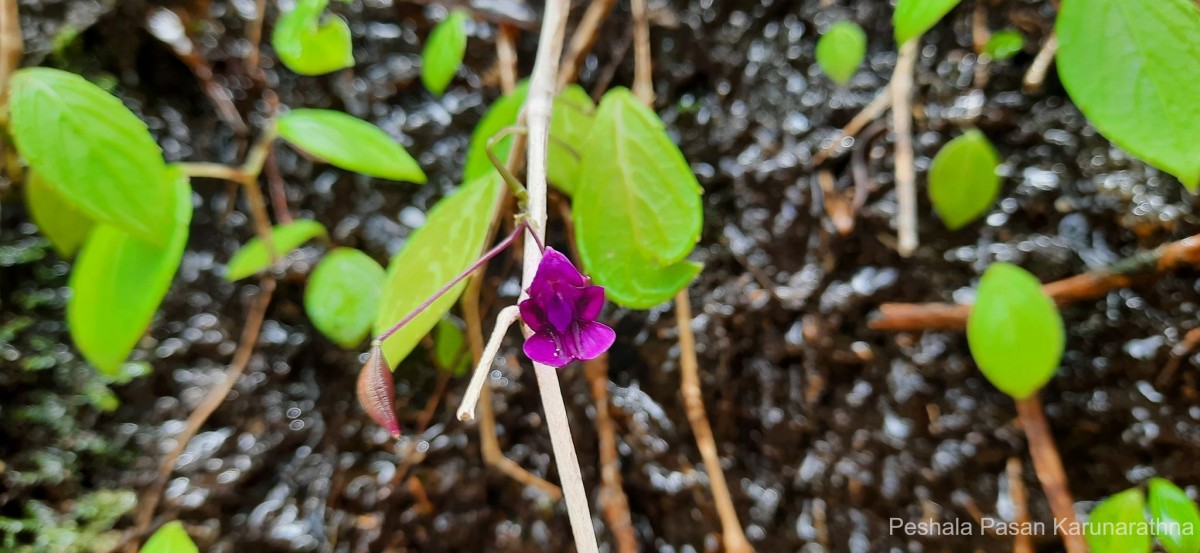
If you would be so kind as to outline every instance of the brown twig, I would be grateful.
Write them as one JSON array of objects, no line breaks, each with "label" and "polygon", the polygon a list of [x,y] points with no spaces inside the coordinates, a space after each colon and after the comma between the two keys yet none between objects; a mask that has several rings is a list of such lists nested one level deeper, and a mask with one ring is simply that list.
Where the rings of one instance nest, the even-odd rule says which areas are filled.
[{"label": "brown twig", "polygon": [[991,35],[987,25],[987,6],[985,0],[977,0],[974,8],[972,20],[972,36],[974,50],[977,56],[976,61],[973,87],[979,89],[985,88],[988,78],[988,69],[990,57],[983,54]]},{"label": "brown twig", "polygon": [[891,83],[895,140],[895,176],[897,199],[897,226],[898,240],[897,249],[901,256],[908,257],[915,251],[919,242],[917,231],[917,201],[916,180],[912,139],[912,115],[911,98],[913,83],[913,74],[919,50],[919,37],[906,42],[900,49]]},{"label": "brown twig", "polygon": [[244,60],[248,72],[259,84],[266,82],[260,66],[260,47],[267,4],[267,0],[256,0],[256,9],[255,18],[248,24],[246,34],[249,45]]},{"label": "brown twig", "polygon": [[162,459],[155,479],[142,495],[135,518],[134,528],[128,538],[135,544],[132,550],[136,550],[136,541],[145,534],[149,527],[165,486],[178,460],[190,441],[225,399],[247,367],[258,339],[268,306],[275,288],[275,280],[267,275],[260,279],[260,288],[247,315],[238,347],[221,383],[209,391],[202,402],[188,418],[184,428],[176,437],[176,447]]},{"label": "brown twig", "polygon": [[274,149],[270,149],[265,163],[264,170],[267,178],[268,188],[272,209],[279,224],[286,224],[292,222],[292,217],[288,206],[286,192],[286,185],[277,165]]},{"label": "brown twig", "polygon": [[621,553],[636,553],[639,548],[632,522],[627,496],[623,489],[614,423],[609,412],[608,375],[608,355],[604,354],[584,363],[585,374],[589,382],[596,409],[595,423],[598,437],[601,477],[600,501],[604,516],[614,537],[617,551]]},{"label": "brown twig", "polygon": [[873,100],[858,113],[841,130],[838,135],[825,146],[814,154],[810,162],[811,167],[818,166],[835,154],[841,152],[848,145],[844,145],[846,137],[854,137],[870,123],[885,113],[892,106],[892,96],[890,84],[882,89]]},{"label": "brown twig", "polygon": [[519,31],[516,27],[509,25],[500,25],[496,42],[498,71],[502,88],[506,93],[511,91],[515,88],[517,81],[517,58],[516,41]]},{"label": "brown twig", "polygon": [[634,42],[635,74],[632,89],[634,95],[647,105],[653,107],[655,96],[653,84],[649,27],[646,11],[646,0],[631,0],[634,29]]},{"label": "brown twig", "polygon": [[[1105,268],[1080,274],[1044,285],[1042,290],[1055,300],[1059,306],[1100,297],[1115,289],[1128,287],[1151,275],[1164,273],[1183,267],[1200,264],[1200,233],[1127,258]],[[933,302],[935,303],[886,303],[880,306],[879,315],[868,324],[872,329],[894,331],[931,330],[960,330],[965,328],[970,311],[970,305]]]},{"label": "brown twig", "polygon": [[[1017,524],[1019,528],[1027,528],[1030,522],[1030,516],[1028,510],[1028,499],[1023,477],[1023,464],[1020,458],[1012,455],[1008,460],[1005,468],[1009,486],[1009,497],[1014,509],[1013,522]],[[1014,544],[1013,553],[1034,553],[1034,546],[1032,535],[1026,532],[1017,532],[1014,538]]]},{"label": "brown twig", "polygon": [[679,332],[681,379],[680,391],[683,397],[688,419],[710,480],[714,501],[722,527],[722,538],[725,551],[731,553],[745,553],[753,550],[742,529],[723,472],[713,433],[709,424],[700,385],[698,362],[695,349],[695,338],[691,328],[692,315],[687,289],[679,291],[675,298],[677,328]]},{"label": "brown twig", "polygon": [[1170,356],[1162,372],[1155,382],[1159,389],[1163,389],[1171,384],[1178,369],[1182,361],[1193,351],[1200,345],[1200,326],[1187,332],[1183,340],[1170,349]]},{"label": "brown twig", "polygon": [[[1025,432],[1035,471],[1046,495],[1052,512],[1057,522],[1068,528],[1076,523],[1076,516],[1064,469],[1043,411],[1041,401],[1036,393],[1028,398],[1016,400],[1016,405],[1020,422]],[[1062,535],[1063,543],[1067,553],[1086,553],[1088,548],[1081,535],[1069,532]]]},{"label": "brown twig", "polygon": [[1024,77],[1023,82],[1023,88],[1026,93],[1033,94],[1041,91],[1048,71],[1055,58],[1058,47],[1058,42],[1056,34],[1052,33],[1045,39],[1044,44],[1035,57]]},{"label": "brown twig", "polygon": [[576,27],[563,59],[559,70],[556,87],[560,90],[576,80],[584,59],[594,44],[600,26],[611,11],[617,0],[593,0],[589,5],[582,18]]},{"label": "brown twig", "polygon": [[5,106],[7,99],[8,81],[11,76],[19,67],[24,49],[23,37],[20,26],[18,0],[0,0],[0,106]]}]

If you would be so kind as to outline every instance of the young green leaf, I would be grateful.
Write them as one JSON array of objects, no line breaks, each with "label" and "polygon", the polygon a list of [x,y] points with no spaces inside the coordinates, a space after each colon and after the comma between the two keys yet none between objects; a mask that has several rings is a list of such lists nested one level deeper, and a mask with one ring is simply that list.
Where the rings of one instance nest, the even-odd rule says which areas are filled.
[{"label": "young green leaf", "polygon": [[929,171],[929,192],[931,203],[946,226],[953,231],[966,225],[985,213],[995,200],[1000,188],[1000,179],[996,172],[999,162],[998,154],[984,135],[976,129],[971,129],[962,135],[948,142],[935,156]]},{"label": "young green leaf", "polygon": [[1168,553],[1200,553],[1200,538],[1195,531],[1200,528],[1200,510],[1184,491],[1167,480],[1160,478],[1152,478],[1149,483],[1149,505],[1152,519],[1163,523],[1158,527],[1165,532],[1158,535],[1157,539]]},{"label": "young green leaf", "polygon": [[1051,299],[1043,293],[1040,283],[1033,275],[1012,264],[997,262],[988,267],[981,279],[976,294],[976,300],[969,315],[967,329],[968,343],[972,356],[987,379],[1000,390],[1016,399],[1025,399],[1038,391],[1056,372],[1064,350],[1065,334],[1061,316]]},{"label": "young green leaf", "polygon": [[[491,222],[496,215],[504,184],[495,172],[462,185],[459,189],[442,200],[429,211],[425,224],[411,235],[405,245],[390,261],[375,328],[377,334],[387,330],[473,263],[483,251]],[[436,301],[383,343],[385,358],[395,368],[454,304],[465,286],[465,280]]]},{"label": "young green leaf", "polygon": [[[265,243],[257,236],[251,239],[236,252],[227,265],[226,280],[234,281],[251,276],[267,268],[271,262],[271,253]],[[296,220],[287,224],[275,226],[272,231],[272,246],[276,255],[281,257],[314,238],[328,236],[325,227],[314,220]]]},{"label": "young green leaf", "polygon": [[700,270],[700,265],[685,260],[699,238],[702,222],[701,188],[682,154],[671,141],[657,115],[637,100],[624,88],[610,90],[603,98],[582,153],[578,188],[573,199],[573,215],[580,258],[586,270],[616,303],[631,308],[648,308],[667,300],[680,289],[687,286]]},{"label": "young green leaf", "polygon": [[[577,85],[570,85],[558,94],[553,108],[548,151],[548,180],[568,195],[572,194],[576,184],[581,151],[594,119],[595,106],[587,92]],[[464,180],[468,182],[495,170],[485,152],[488,140],[507,127],[515,125],[527,93],[528,83],[523,81],[509,94],[503,96],[495,102],[473,131],[467,153],[464,171]],[[512,138],[508,137],[498,142],[494,150],[499,160],[506,161]]]},{"label": "young green leaf", "polygon": [[11,129],[18,149],[29,165],[61,194],[91,218],[109,224],[151,243],[163,246],[175,225],[172,211],[161,207],[169,204],[174,192],[167,186],[166,169],[160,150],[144,124],[116,98],[78,75],[48,68],[26,68],[13,73],[10,84]]},{"label": "young green leaf", "polygon": [[462,329],[451,317],[445,317],[438,321],[435,331],[434,346],[435,358],[440,369],[448,371],[455,376],[464,376],[470,368],[471,356],[466,347],[466,340]]},{"label": "young green leaf", "polygon": [[1022,51],[1024,44],[1024,37],[1020,32],[1012,29],[1005,29],[992,34],[984,48],[984,52],[994,60],[1002,61],[1009,59]]},{"label": "young green leaf", "polygon": [[354,62],[350,29],[345,21],[336,15],[329,15],[322,22],[322,16],[329,0],[298,0],[294,9],[281,15],[276,24],[272,37],[272,45],[281,61],[292,71],[301,75],[320,75],[353,66]]},{"label": "young green leaf", "polygon": [[1149,553],[1151,549],[1151,539],[1149,533],[1134,531],[1120,531],[1121,527],[1127,528],[1135,524],[1145,524],[1145,503],[1142,491],[1137,488],[1133,488],[1113,495],[1103,501],[1093,509],[1088,518],[1087,529],[1096,528],[1101,531],[1089,532],[1085,537],[1092,553]]},{"label": "young green leaf", "polygon": [[141,549],[141,553],[199,553],[199,550],[179,521],[172,521],[160,527],[147,541]]},{"label": "young green leaf", "polygon": [[340,346],[348,349],[360,344],[367,335],[378,311],[379,299],[385,276],[385,270],[364,252],[350,248],[337,248],[327,254],[320,262],[309,277],[304,298],[306,313],[318,331]]},{"label": "young green leaf", "polygon": [[1059,47],[1057,58],[1058,74],[1071,99],[1102,135],[1133,155],[1177,177],[1192,192],[1200,191],[1200,143],[1195,140],[1200,123],[1200,78],[1200,12],[1191,0],[1064,0],[1056,24]]},{"label": "young green leaf", "polygon": [[547,179],[567,195],[573,195],[577,185],[582,151],[594,121],[595,105],[586,91],[580,86],[572,84],[560,92],[553,105],[550,133],[550,141],[547,151]]},{"label": "young green leaf", "polygon": [[298,148],[341,168],[379,178],[422,184],[426,182],[426,176],[416,161],[403,147],[380,128],[370,123],[338,111],[314,109],[295,109],[278,118],[278,131],[280,136]]},{"label": "young green leaf", "polygon": [[88,361],[106,375],[118,375],[120,367],[150,324],[169,287],[181,261],[187,240],[192,210],[190,183],[182,171],[172,166],[167,168],[166,175],[174,192],[170,205],[175,227],[165,236],[166,246],[160,246],[146,242],[108,224],[100,224],[93,230],[80,251],[69,281],[72,294],[67,306],[68,328],[76,346]]},{"label": "young green leaf", "polygon": [[935,25],[962,0],[899,0],[893,15],[893,21],[895,36],[897,44],[902,44],[925,33]]},{"label": "young green leaf", "polygon": [[428,90],[440,96],[451,82],[463,60],[467,43],[466,29],[467,13],[455,9],[431,31],[422,53],[422,81]]},{"label": "young green leaf", "polygon": [[822,35],[818,41],[815,52],[817,62],[820,68],[835,82],[840,85],[844,85],[855,73],[865,57],[867,45],[867,38],[861,27],[854,22],[842,20],[835,23]]},{"label": "young green leaf", "polygon": [[94,224],[90,218],[79,210],[36,172],[27,172],[25,197],[31,218],[41,232],[50,242],[61,257],[68,258],[73,257],[87,237]]}]

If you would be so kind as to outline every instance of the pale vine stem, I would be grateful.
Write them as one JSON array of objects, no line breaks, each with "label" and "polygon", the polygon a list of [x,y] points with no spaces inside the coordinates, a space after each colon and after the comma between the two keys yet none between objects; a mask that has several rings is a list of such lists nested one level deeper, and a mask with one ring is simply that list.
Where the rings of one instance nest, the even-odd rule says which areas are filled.
[{"label": "pale vine stem", "polygon": [[[1031,521],[1028,509],[1028,494],[1024,483],[1023,464],[1019,456],[1010,456],[1006,465],[1006,473],[1008,480],[1009,496],[1014,508],[1013,522],[1025,528]],[[1035,553],[1033,537],[1030,533],[1020,532],[1014,538],[1013,553]]]},{"label": "pale vine stem", "polygon": [[9,77],[19,68],[24,46],[19,17],[18,0],[0,0],[0,106],[6,104]]},{"label": "pale vine stem", "polygon": [[911,95],[913,84],[913,75],[919,51],[919,37],[909,40],[901,46],[891,82],[892,99],[895,140],[895,175],[897,199],[897,217],[898,251],[902,256],[907,257],[913,254],[919,243],[916,221],[917,203],[916,179],[913,156]]},{"label": "pale vine stem", "polygon": [[[565,34],[569,0],[549,0],[546,4],[525,110],[528,133],[527,162],[528,218],[532,221],[530,230],[539,241],[544,242],[547,213],[547,149],[550,119],[556,90],[555,82]],[[533,362],[539,388],[577,550],[584,553],[593,553],[598,550],[585,488],[570,430],[556,368]],[[526,293],[542,260],[542,252],[534,241],[525,241],[524,247],[521,301],[527,297]],[[527,338],[533,333],[524,323],[521,328]]]},{"label": "pale vine stem", "polygon": [[594,0],[589,3],[588,7],[577,26],[573,34],[565,55],[558,75],[557,88],[561,90],[575,80],[584,59],[596,40],[599,28],[615,4],[617,0]]},{"label": "pale vine stem", "polygon": [[632,89],[633,94],[649,106],[653,105],[655,97],[653,86],[651,52],[648,18],[646,4],[646,0],[631,0],[632,15],[634,24],[634,42],[635,76]]},{"label": "pale vine stem", "polygon": [[840,152],[854,143],[847,138],[853,138],[871,122],[882,115],[891,106],[892,98],[890,83],[880,91],[875,98],[847,123],[834,139],[813,155],[810,166],[818,166],[834,154]]},{"label": "pale vine stem", "polygon": [[[695,343],[695,337],[691,327],[692,317],[690,300],[685,286],[674,298],[677,328],[679,333],[681,379],[680,388],[689,422],[709,476],[715,507],[722,526],[722,540],[726,553],[746,553],[754,550],[741,527],[721,465],[714,437],[703,401]],[[636,97],[648,106],[653,107],[653,87],[646,81],[652,81],[652,71],[649,53],[644,57],[635,56],[635,80],[633,88]],[[643,0],[633,0],[634,4]],[[642,25],[649,24],[643,20]]]},{"label": "pale vine stem", "polygon": [[1026,93],[1036,93],[1041,91],[1047,74],[1051,65],[1054,61],[1058,46],[1058,40],[1056,34],[1052,32],[1047,38],[1028,69],[1023,80],[1023,88]]}]

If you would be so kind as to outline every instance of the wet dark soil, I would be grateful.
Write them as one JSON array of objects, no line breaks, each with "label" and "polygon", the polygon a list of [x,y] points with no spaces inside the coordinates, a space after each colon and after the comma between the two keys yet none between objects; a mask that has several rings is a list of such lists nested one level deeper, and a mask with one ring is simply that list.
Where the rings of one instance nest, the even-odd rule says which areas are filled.
[{"label": "wet dark soil", "polygon": [[[987,67],[987,85],[976,87],[969,0],[924,38],[915,90],[917,172],[959,128],[974,124],[997,145],[1007,175],[1000,201],[985,219],[955,233],[944,230],[922,195],[919,251],[907,260],[894,251],[891,137],[875,140],[868,159],[876,186],[851,236],[837,236],[823,207],[810,156],[886,85],[896,58],[886,1],[674,0],[653,3],[656,106],[705,187],[705,231],[693,257],[707,266],[691,289],[705,398],[742,525],[760,551],[1009,551],[1011,538],[978,535],[909,537],[889,532],[889,519],[970,520],[1013,515],[1005,469],[1009,457],[1022,458],[1033,517],[1049,521],[1049,511],[1031,468],[1011,400],[992,388],[973,366],[962,334],[890,334],[867,328],[873,309],[885,301],[969,301],[974,280],[992,260],[1016,261],[1046,281],[1074,274],[1200,230],[1191,199],[1174,179],[1132,159],[1100,137],[1068,100],[1052,71],[1043,93],[1023,94],[1020,80],[1053,20],[1049,1],[986,1],[989,28],[1018,27],[1028,38],[1023,54]],[[467,382],[455,379],[427,431],[416,435],[416,419],[435,388],[436,372],[421,354],[412,355],[395,373],[407,436],[397,446],[355,404],[353,389],[359,352],[342,350],[318,335],[302,313],[303,280],[325,247],[311,244],[292,254],[247,374],[186,451],[166,491],[160,515],[182,519],[206,551],[569,551],[571,542],[565,510],[482,463],[477,429],[452,416]],[[0,407],[0,516],[17,516],[31,499],[65,510],[78,495],[96,489],[144,489],[186,417],[219,378],[234,349],[255,285],[223,281],[223,264],[252,231],[245,207],[222,182],[196,181],[196,210],[188,252],[159,318],[133,358],[153,365],[150,375],[114,386],[116,409],[70,348],[62,321],[68,265],[48,250],[24,215],[16,188],[4,196],[0,353],[4,405]],[[355,69],[319,78],[298,77],[280,67],[264,45],[265,80],[286,106],[337,108],[371,120],[401,139],[431,177],[425,187],[374,181],[310,162],[282,145],[276,149],[292,211],[330,227],[334,244],[360,248],[382,262],[398,249],[432,204],[457,184],[470,131],[498,92],[493,67],[495,26],[480,21],[471,27],[467,66],[444,97],[432,98],[418,82],[420,43],[444,9],[390,0],[365,0],[332,7],[349,20],[355,36]],[[1186,359],[1171,385],[1155,385],[1172,348],[1195,324],[1200,295],[1193,270],[1063,310],[1070,337],[1061,372],[1042,394],[1079,508],[1157,475],[1190,487],[1200,483],[1200,407],[1196,406],[1196,358]],[[677,332],[669,304],[644,312],[609,308],[604,317],[619,331],[609,370],[622,472],[638,537],[648,552],[715,550],[720,526],[679,395]],[[148,122],[170,160],[238,162],[248,140],[223,124],[189,67],[145,29],[158,5],[140,0],[101,2],[21,1],[30,61],[61,66],[104,81]],[[163,2],[185,16],[184,27],[251,127],[261,124],[268,105],[241,60],[252,0]],[[493,374],[501,445],[508,456],[533,473],[557,480],[533,378],[510,343],[506,370]],[[827,25],[845,17],[863,24],[871,38],[869,60],[846,88],[834,88],[812,64],[816,38]],[[560,373],[601,541],[612,543],[596,505],[599,478],[593,403],[580,366]],[[629,7],[621,4],[609,19],[580,79],[585,86],[631,84]],[[518,288],[512,260],[495,263],[484,288],[485,305],[510,302]],[[502,3],[484,16],[535,20],[540,9]],[[399,467],[420,457],[411,470],[426,496],[390,483]],[[536,43],[527,32],[520,41],[521,68],[527,75]],[[66,24],[80,35],[57,54],[49,51]],[[846,160],[828,163],[844,186],[850,183]],[[14,416],[33,406],[53,424]],[[37,472],[59,476],[30,482],[15,476]],[[1037,542],[1041,552],[1060,549],[1049,536]],[[47,469],[45,458],[70,461]]]}]

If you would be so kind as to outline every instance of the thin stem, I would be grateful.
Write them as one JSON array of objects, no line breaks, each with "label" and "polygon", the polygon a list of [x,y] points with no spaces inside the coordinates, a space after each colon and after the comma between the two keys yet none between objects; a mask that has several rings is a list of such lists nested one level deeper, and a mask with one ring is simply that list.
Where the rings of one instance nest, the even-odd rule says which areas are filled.
[{"label": "thin stem", "polygon": [[508,168],[506,164],[500,161],[495,153],[495,149],[500,140],[516,134],[525,134],[528,130],[522,126],[507,126],[488,139],[485,150],[490,161],[508,185],[513,195],[517,198],[519,206],[518,211],[523,213],[528,197],[526,189]]},{"label": "thin stem", "polygon": [[[1070,527],[1076,524],[1076,516],[1064,469],[1043,411],[1041,401],[1036,393],[1028,398],[1015,400],[1020,422],[1026,434],[1029,449],[1036,473],[1045,493],[1054,517],[1064,527]],[[1068,553],[1085,553],[1089,550],[1082,536],[1068,532],[1062,536],[1064,547]]]},{"label": "thin stem", "polygon": [[428,308],[432,303],[455,287],[459,283],[468,277],[477,269],[510,246],[522,230],[528,228],[527,223],[523,222],[517,224],[513,232],[509,235],[496,246],[487,252],[465,270],[445,285],[398,322],[387,330],[376,337],[375,341],[382,342],[388,339],[414,318]]},{"label": "thin stem", "polygon": [[206,178],[226,180],[232,182],[241,183],[245,181],[245,177],[240,168],[217,163],[207,162],[182,162],[177,164],[190,178]]},{"label": "thin stem", "polygon": [[914,158],[912,139],[912,121],[911,98],[914,71],[919,49],[919,37],[909,40],[901,46],[891,82],[895,144],[895,173],[897,201],[898,252],[906,258],[915,252],[919,242],[916,223],[917,212]]},{"label": "thin stem", "polygon": [[[18,0],[0,0],[0,106],[6,104],[9,77],[18,69],[23,53],[24,46],[22,33],[20,28]],[[0,110],[1,113],[8,110]]]},{"label": "thin stem", "polygon": [[572,37],[558,74],[556,84],[558,89],[564,88],[576,79],[584,59],[592,47],[598,35],[599,28],[612,9],[617,0],[592,0],[576,28]]},{"label": "thin stem", "polygon": [[608,390],[608,354],[604,353],[600,356],[584,363],[585,373],[589,382],[596,409],[595,417],[600,461],[601,483],[600,501],[603,512],[613,536],[618,553],[638,553],[638,544],[629,509],[628,497],[623,490],[617,442],[617,435],[610,412],[610,400]]},{"label": "thin stem", "polygon": [[459,421],[470,421],[474,419],[474,411],[487,377],[507,331],[520,317],[518,306],[508,306],[500,311],[497,317],[496,324],[476,367],[457,413]]},{"label": "thin stem", "polygon": [[[525,114],[528,131],[527,165],[528,217],[531,221],[531,231],[538,240],[525,242],[523,261],[522,288],[528,290],[544,255],[536,242],[544,240],[547,212],[547,151],[550,121],[556,89],[555,80],[565,34],[569,0],[548,0],[545,5],[539,42],[525,106]],[[594,553],[598,551],[588,500],[573,442],[556,368],[534,362],[535,372],[577,551],[584,553]],[[533,333],[527,325],[523,325],[523,332],[527,338]],[[524,290],[521,295],[522,301],[526,295]]]}]

